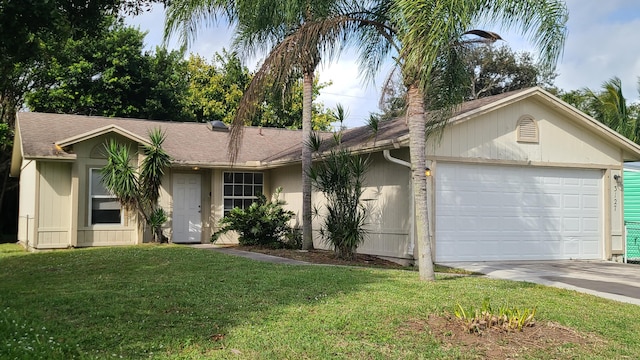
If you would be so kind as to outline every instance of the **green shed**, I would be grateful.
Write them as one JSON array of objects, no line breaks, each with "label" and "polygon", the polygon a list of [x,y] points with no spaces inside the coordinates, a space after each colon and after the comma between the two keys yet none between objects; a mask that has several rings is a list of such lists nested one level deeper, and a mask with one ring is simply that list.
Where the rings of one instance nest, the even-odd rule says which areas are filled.
[{"label": "green shed", "polygon": [[632,261],[640,261],[640,163],[635,163],[631,164],[625,164],[623,175],[624,199],[624,218],[626,230],[626,259]]}]

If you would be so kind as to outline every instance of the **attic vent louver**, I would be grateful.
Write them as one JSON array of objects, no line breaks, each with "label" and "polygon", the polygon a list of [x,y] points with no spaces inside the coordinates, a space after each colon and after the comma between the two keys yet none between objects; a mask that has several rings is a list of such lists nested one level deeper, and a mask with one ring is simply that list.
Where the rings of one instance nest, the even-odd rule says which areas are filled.
[{"label": "attic vent louver", "polygon": [[221,121],[219,120],[215,120],[207,123],[207,127],[212,131],[218,131],[227,132],[229,131],[228,127]]},{"label": "attic vent louver", "polygon": [[539,143],[539,133],[537,124],[535,120],[530,115],[526,115],[521,117],[518,121],[517,126],[517,141],[520,142]]}]

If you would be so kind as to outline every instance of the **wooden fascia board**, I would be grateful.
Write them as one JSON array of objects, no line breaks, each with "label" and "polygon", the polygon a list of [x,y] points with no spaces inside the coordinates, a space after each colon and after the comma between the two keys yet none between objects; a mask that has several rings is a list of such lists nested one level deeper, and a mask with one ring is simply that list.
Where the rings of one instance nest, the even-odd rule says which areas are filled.
[{"label": "wooden fascia board", "polygon": [[100,128],[62,140],[55,143],[58,146],[62,148],[93,138],[112,132],[120,135],[137,142],[143,144],[148,145],[152,145],[148,140],[141,137],[136,134],[122,128],[116,125],[107,125],[107,126]]}]

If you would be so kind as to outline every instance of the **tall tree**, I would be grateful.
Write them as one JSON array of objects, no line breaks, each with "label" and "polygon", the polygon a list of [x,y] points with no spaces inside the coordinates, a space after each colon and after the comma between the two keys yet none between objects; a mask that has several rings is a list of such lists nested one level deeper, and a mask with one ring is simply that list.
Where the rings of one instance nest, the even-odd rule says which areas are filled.
[{"label": "tall tree", "polygon": [[[126,13],[138,13],[156,2],[162,2],[166,0],[92,0],[80,2],[76,0],[0,0],[0,54],[0,123],[7,124],[9,131],[13,132],[16,112],[22,106],[25,93],[35,86],[43,86],[43,80],[39,75],[45,73],[58,51],[68,39],[76,39],[93,35],[97,25],[105,15],[116,15],[121,10]],[[17,189],[17,181],[9,178],[9,167],[11,148],[7,147],[0,154],[0,214],[2,210],[5,191]],[[9,217],[3,216],[2,222]]]},{"label": "tall tree", "polygon": [[[285,89],[296,79],[296,74],[303,74],[302,143],[308,143],[311,134],[312,100],[314,73],[323,55],[330,56],[341,40],[343,25],[348,19],[343,12],[345,3],[337,0],[290,0],[282,1],[260,0],[230,1],[221,0],[217,1],[200,0],[196,1],[173,0],[168,7],[165,31],[166,37],[179,30],[181,38],[187,45],[201,23],[214,20],[221,15],[237,25],[235,45],[249,54],[259,50],[267,51],[268,55],[255,75],[241,101],[231,131],[230,152],[233,161],[237,151],[238,141],[242,134],[242,126],[257,113],[257,106],[264,98],[265,87],[269,84],[278,84]],[[311,184],[308,174],[311,164],[311,152],[308,146],[302,146],[303,240],[303,248],[308,249],[313,248],[311,217]]]},{"label": "tall tree", "polygon": [[505,45],[499,47],[487,46],[472,46],[464,55],[464,60],[468,67],[471,78],[471,83],[468,94],[465,99],[470,100],[534,86],[540,86],[547,87],[551,86],[557,74],[536,64],[532,52],[515,52]]},{"label": "tall tree", "polygon": [[[236,52],[228,51],[223,49],[222,53],[216,53],[211,63],[199,55],[191,55],[187,62],[188,68],[187,72],[189,87],[186,97],[186,106],[190,121],[202,122],[215,120],[219,120],[228,124],[232,122],[235,117],[238,106],[254,75],[247,67],[242,64]],[[288,89],[273,89],[265,93],[264,100],[258,103],[256,114],[250,119],[245,119],[245,123],[255,126],[278,127],[296,129],[301,128],[302,100],[302,83],[299,76]],[[316,130],[328,130],[330,126],[329,110],[320,103],[313,103],[312,126]],[[313,88],[313,97],[318,97],[320,89],[328,85],[314,81]]]},{"label": "tall tree", "polygon": [[[417,211],[417,231],[418,263],[421,280],[434,280],[432,252],[432,235],[429,227],[426,168],[426,133],[437,134],[433,129],[441,129],[454,110],[463,100],[469,81],[460,46],[475,40],[464,40],[465,33],[479,35],[487,41],[494,41],[500,38],[497,34],[484,31],[470,31],[471,26],[490,22],[501,24],[503,28],[512,28],[530,37],[541,52],[541,66],[552,69],[562,49],[566,33],[567,8],[561,0],[508,0],[502,1],[480,0],[449,1],[423,0],[391,0],[390,4],[383,1],[380,6],[388,6],[387,27],[376,26],[381,34],[367,33],[361,44],[361,62],[370,69],[378,69],[382,57],[389,54],[390,50],[395,49],[397,62],[407,91],[407,120],[409,128],[412,181]],[[390,40],[393,45],[384,44]]]},{"label": "tall tree", "polygon": [[186,67],[179,52],[157,48],[155,53],[143,51],[145,34],[136,28],[124,26],[123,22],[107,16],[97,27],[101,29],[94,36],[77,39],[69,39],[59,48],[54,60],[40,76],[46,86],[38,86],[26,95],[26,102],[29,108],[34,111],[106,116],[132,117],[165,120],[179,120],[183,118],[183,97],[187,90]]},{"label": "tall tree", "polygon": [[[524,88],[536,86],[551,88],[557,73],[543,68],[535,62],[533,54],[529,52],[515,52],[505,45],[497,47],[480,44],[476,44],[469,46],[465,46],[462,52],[470,81],[468,91],[465,95],[465,100],[472,100]],[[406,107],[406,92],[402,85],[402,81],[396,73],[392,72],[385,82],[380,102],[381,114],[377,114],[381,120],[391,119],[403,115]]]}]

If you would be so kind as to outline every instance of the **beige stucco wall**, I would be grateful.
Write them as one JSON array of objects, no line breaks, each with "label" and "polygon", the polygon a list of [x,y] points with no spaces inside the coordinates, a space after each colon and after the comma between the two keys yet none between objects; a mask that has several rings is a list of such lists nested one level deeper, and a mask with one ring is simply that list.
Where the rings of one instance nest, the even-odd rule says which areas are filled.
[{"label": "beige stucco wall", "polygon": [[36,200],[36,196],[37,172],[35,160],[27,160],[22,162],[20,176],[18,222],[18,240],[25,248],[33,248],[35,244],[35,238]]},{"label": "beige stucco wall", "polygon": [[[620,166],[622,159],[620,148],[606,141],[582,123],[563,115],[547,105],[540,104],[537,100],[529,98],[466,121],[459,122],[445,129],[440,141],[431,138],[427,147],[428,155],[438,158],[454,159],[458,158],[491,160],[532,165],[558,165],[587,167]],[[530,115],[537,121],[539,132],[539,143],[518,143],[516,133],[516,124],[522,115]]]},{"label": "beige stucco wall", "polygon": [[270,187],[270,191],[273,192],[279,187],[283,188],[280,197],[280,198],[286,202],[285,209],[295,212],[295,215],[291,222],[291,226],[302,227],[302,184],[301,165],[299,164],[269,170]]}]

